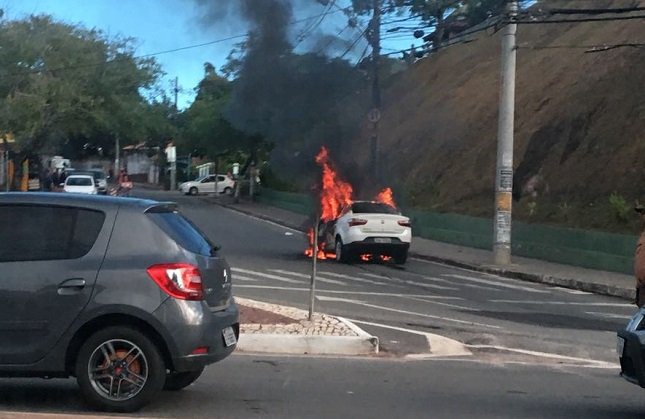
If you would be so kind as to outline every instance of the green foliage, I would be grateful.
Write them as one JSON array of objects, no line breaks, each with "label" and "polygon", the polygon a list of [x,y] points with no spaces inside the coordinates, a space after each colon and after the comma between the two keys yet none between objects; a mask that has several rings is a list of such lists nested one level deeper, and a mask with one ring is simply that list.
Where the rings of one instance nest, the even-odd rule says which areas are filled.
[{"label": "green foliage", "polygon": [[255,147],[261,146],[261,138],[248,136],[233,127],[225,117],[225,113],[231,99],[232,85],[230,81],[216,74],[214,66],[209,63],[205,63],[205,76],[198,85],[196,99],[182,115],[182,124],[180,138],[178,142],[179,146],[192,153],[215,159],[228,156],[239,158],[240,151],[247,151]]},{"label": "green foliage", "polygon": [[615,192],[609,196],[609,202],[613,215],[617,221],[622,222],[629,222],[632,209],[628,203],[623,196]]},{"label": "green foliage", "polygon": [[150,135],[159,136],[158,132],[150,132],[150,128],[159,129],[158,110],[142,96],[140,91],[153,88],[162,70],[153,58],[135,58],[132,38],[109,39],[100,31],[55,21],[50,16],[40,15],[18,20],[0,20],[0,126],[16,135],[18,149],[45,152],[57,152],[63,147],[78,150],[89,143],[94,147],[110,148],[115,135],[120,136],[124,144],[145,139]]}]

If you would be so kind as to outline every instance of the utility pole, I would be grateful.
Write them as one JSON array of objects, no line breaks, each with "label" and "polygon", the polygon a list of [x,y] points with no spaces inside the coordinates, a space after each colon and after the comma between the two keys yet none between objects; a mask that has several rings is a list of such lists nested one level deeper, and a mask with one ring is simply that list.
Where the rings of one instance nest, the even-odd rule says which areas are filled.
[{"label": "utility pole", "polygon": [[509,21],[502,32],[501,71],[501,82],[499,112],[495,196],[494,240],[493,251],[494,263],[498,265],[507,265],[511,263],[511,234],[512,212],[513,162],[515,89],[516,67],[516,54],[517,50],[516,41],[518,4],[518,0],[507,0],[506,14]]},{"label": "utility pole", "polygon": [[120,171],[120,139],[118,134],[116,134],[115,139],[115,154],[114,171],[114,175],[117,179],[118,180],[119,179]]},{"label": "utility pole", "polygon": [[381,177],[379,140],[378,131],[378,123],[380,119],[381,97],[379,78],[380,44],[381,14],[381,4],[382,0],[373,0],[373,14],[372,19],[369,24],[370,28],[368,32],[368,41],[372,48],[371,67],[372,71],[372,108],[368,116],[369,121],[372,123],[372,133],[370,141],[371,159],[371,169],[375,180],[380,183]]}]

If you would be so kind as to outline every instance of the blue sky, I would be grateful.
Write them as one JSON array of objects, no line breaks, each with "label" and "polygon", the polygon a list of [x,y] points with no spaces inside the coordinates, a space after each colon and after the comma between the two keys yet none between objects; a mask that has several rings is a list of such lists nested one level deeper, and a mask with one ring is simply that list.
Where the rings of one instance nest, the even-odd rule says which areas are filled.
[{"label": "blue sky", "polygon": [[[112,37],[120,35],[137,38],[137,54],[149,54],[212,41],[246,33],[247,28],[242,21],[228,20],[215,26],[207,27],[199,20],[203,11],[191,0],[0,0],[0,8],[4,8],[7,19],[20,18],[30,14],[49,14],[62,21],[81,24],[86,27],[101,29]],[[171,80],[178,76],[181,90],[179,100],[180,107],[184,107],[192,101],[194,88],[203,76],[203,62],[210,61],[219,69],[225,62],[229,52],[239,39],[214,44],[156,56],[167,74],[162,86],[170,90]],[[341,12],[327,15],[314,33],[336,34],[346,26],[346,19]],[[414,40],[410,35],[384,42],[384,54],[394,49],[408,48]],[[305,10],[296,10],[294,18],[299,20],[325,11],[312,0],[312,7]],[[292,33],[295,37],[318,18],[293,25]],[[343,32],[343,36],[351,40],[359,37],[360,31],[348,29]],[[352,52],[358,57],[365,49],[365,43],[359,42]],[[348,2],[338,1],[339,5]],[[307,43],[306,38],[302,45]]]}]

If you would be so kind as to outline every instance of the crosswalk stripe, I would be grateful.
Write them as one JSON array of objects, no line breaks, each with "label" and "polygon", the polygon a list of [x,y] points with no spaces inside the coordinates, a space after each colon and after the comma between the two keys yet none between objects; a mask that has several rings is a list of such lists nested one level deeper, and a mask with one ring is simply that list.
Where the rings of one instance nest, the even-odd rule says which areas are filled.
[{"label": "crosswalk stripe", "polygon": [[236,273],[236,274],[233,279],[233,280],[238,281],[244,281],[255,282],[258,280],[256,279],[242,275]]},{"label": "crosswalk stripe", "polygon": [[322,274],[335,277],[342,278],[358,282],[365,283],[373,285],[389,285],[387,283],[362,278],[355,276],[353,276],[331,272],[321,272]]},{"label": "crosswalk stripe", "polygon": [[[270,273],[271,272],[279,273],[285,275],[289,275],[301,278],[310,279],[312,275],[309,275],[297,272],[283,270],[277,269],[269,269]],[[344,282],[332,279],[327,278],[317,275],[316,280],[324,283],[328,283],[338,285],[347,286],[348,284]]]},{"label": "crosswalk stripe", "polygon": [[[386,278],[392,281],[403,283],[409,285],[419,286],[427,288],[442,290],[456,290],[458,289],[450,286],[432,284],[410,280],[402,279],[394,277],[386,277],[369,273],[361,273],[365,276],[374,277],[382,279]],[[434,280],[436,278],[427,277],[423,277],[430,280]],[[439,282],[447,282],[440,279],[439,278]]]},{"label": "crosswalk stripe", "polygon": [[257,276],[261,277],[294,284],[301,284],[302,281],[295,280],[265,273],[256,271],[239,268],[230,268],[234,273],[238,273],[247,274],[253,276]]},{"label": "crosswalk stripe", "polygon": [[550,291],[545,290],[541,290],[518,285],[514,285],[509,283],[495,281],[467,276],[455,274],[442,274],[442,276],[465,280],[477,283],[512,289],[535,293],[550,293]]}]

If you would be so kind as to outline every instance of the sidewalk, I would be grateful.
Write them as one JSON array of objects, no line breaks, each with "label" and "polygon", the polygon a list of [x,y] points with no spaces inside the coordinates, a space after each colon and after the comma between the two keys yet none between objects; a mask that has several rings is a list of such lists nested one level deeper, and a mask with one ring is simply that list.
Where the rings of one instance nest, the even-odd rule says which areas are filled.
[{"label": "sidewalk", "polygon": [[[492,251],[459,246],[418,237],[414,237],[410,251],[410,257],[443,263],[449,265],[507,277],[557,286],[630,300],[635,298],[635,281],[633,277],[623,274],[582,268],[522,257],[513,257],[513,264],[507,267],[495,266],[492,262]],[[230,197],[204,197],[208,202],[215,203],[240,212],[277,223],[296,230],[305,231],[311,222],[307,216],[271,206],[245,201],[235,204]]]}]

